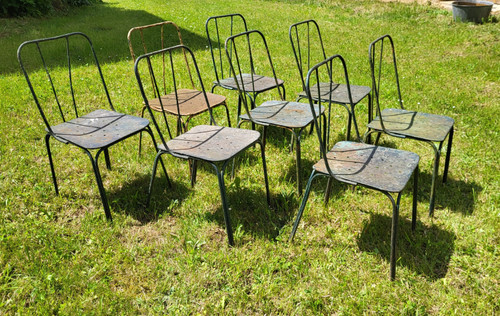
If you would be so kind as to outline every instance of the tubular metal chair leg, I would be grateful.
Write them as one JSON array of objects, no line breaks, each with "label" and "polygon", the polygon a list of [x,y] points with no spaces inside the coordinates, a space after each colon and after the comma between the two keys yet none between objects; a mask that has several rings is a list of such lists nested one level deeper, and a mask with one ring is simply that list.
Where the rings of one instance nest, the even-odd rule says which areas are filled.
[{"label": "tubular metal chair leg", "polygon": [[265,154],[265,150],[264,145],[260,142],[258,142],[261,148],[261,157],[262,159],[264,176],[266,191],[267,202],[270,207],[271,204],[270,199],[270,195],[268,179],[267,168]]},{"label": "tubular metal chair leg", "polygon": [[[141,155],[142,145],[142,130],[139,134],[139,148],[138,153],[139,157]],[[143,106],[141,113],[141,118],[145,117],[144,116],[144,113],[146,109],[146,106]],[[156,147],[155,148],[156,150]]]},{"label": "tubular metal chair leg", "polygon": [[296,168],[297,186],[299,195],[303,194],[302,193],[302,184],[300,175],[301,167],[301,147],[300,145],[301,131],[297,132],[299,133],[292,132],[295,136],[296,142]]},{"label": "tubular metal chair leg", "polygon": [[418,165],[417,165],[413,175],[414,179],[413,190],[413,196],[412,215],[412,231],[414,231],[416,227],[417,208],[417,204],[418,184],[419,169]]},{"label": "tubular metal chair leg", "polygon": [[447,179],[449,165],[450,161],[452,145],[454,131],[454,127],[452,126],[451,130],[448,137],[449,137],[447,147],[447,151],[446,156],[444,169],[443,176],[443,183],[446,183]]},{"label": "tubular metal chair leg", "polygon": [[[371,94],[368,94],[368,120],[367,124],[368,124],[372,121],[373,117],[372,103]],[[371,144],[371,134],[368,134],[366,140],[367,143],[370,144]]]},{"label": "tubular metal chair leg", "polygon": [[59,195],[59,193],[56,176],[53,162],[50,147],[50,134],[46,134],[45,139],[46,145],[51,171],[53,183],[55,189],[56,195]]},{"label": "tubular metal chair leg", "polygon": [[349,111],[348,116],[348,120],[347,131],[346,140],[348,141],[350,140],[350,136],[352,121],[352,115]]},{"label": "tubular metal chair leg", "polygon": [[[168,186],[171,188],[172,186],[171,182],[163,161],[161,157],[159,159],[163,170],[167,181]],[[154,146],[155,150],[157,150],[157,144],[152,131],[150,127],[149,126],[144,130],[151,136]]]},{"label": "tubular metal chair leg", "polygon": [[293,226],[292,231],[289,237],[289,242],[292,242],[293,240],[304,210],[308,199],[313,179],[318,175],[315,170],[313,170],[309,178],[301,203],[296,219]]},{"label": "tubular metal chair leg", "polygon": [[396,253],[397,239],[397,235],[399,216],[399,209],[401,194],[401,192],[398,193],[397,202],[395,202],[392,196],[387,192],[383,192],[390,200],[392,204],[393,208],[392,224],[391,231],[391,241],[390,264],[390,277],[391,281],[395,279],[396,263]]},{"label": "tubular metal chair leg", "polygon": [[96,180],[101,197],[105,213],[107,220],[112,221],[112,218],[108,202],[100,173],[98,163],[98,159],[100,154],[103,150],[104,149],[100,149],[97,153],[95,159],[93,158],[91,153],[87,150],[85,150],[91,161],[96,179]]},{"label": "tubular metal chair leg", "polygon": [[111,170],[111,164],[110,159],[109,152],[108,148],[105,148],[104,151],[105,160],[107,169],[110,170]]},{"label": "tubular metal chair leg", "polygon": [[233,232],[232,231],[230,220],[227,203],[225,186],[224,179],[224,169],[225,165],[219,170],[216,165],[212,164],[216,172],[218,179],[219,186],[221,197],[224,217],[226,228],[227,233],[228,237],[228,241],[230,246],[234,246]]},{"label": "tubular metal chair leg", "polygon": [[193,188],[196,183],[197,171],[197,161],[195,160],[190,160],[191,176],[191,188],[192,186]]},{"label": "tubular metal chair leg", "polygon": [[432,179],[431,189],[431,193],[429,207],[429,216],[433,216],[435,204],[435,199],[436,185],[439,169],[440,152],[432,142],[431,144],[432,146],[435,151],[434,165]]},{"label": "tubular metal chair leg", "polygon": [[155,177],[157,168],[158,160],[161,160],[161,155],[164,153],[161,151],[159,151],[156,156],[154,161],[153,166],[152,173],[148,190],[148,196],[146,204],[146,208],[150,207],[149,206],[153,188],[154,182]]},{"label": "tubular metal chair leg", "polygon": [[327,205],[330,197],[333,183],[333,178],[329,177],[328,179],[327,186],[325,191],[324,202],[325,206]]},{"label": "tubular metal chair leg", "polygon": [[228,127],[231,127],[230,113],[229,112],[228,107],[225,101],[223,105],[225,108],[225,109],[228,121]]}]

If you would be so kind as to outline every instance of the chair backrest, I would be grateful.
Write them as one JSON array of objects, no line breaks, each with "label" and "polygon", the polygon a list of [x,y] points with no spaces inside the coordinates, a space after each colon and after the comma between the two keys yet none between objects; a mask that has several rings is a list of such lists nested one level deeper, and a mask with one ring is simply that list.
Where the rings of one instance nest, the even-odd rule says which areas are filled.
[{"label": "chair backrest", "polygon": [[[163,135],[161,128],[151,109],[150,102],[154,99],[154,95],[160,95],[160,86],[164,82],[158,82],[156,73],[165,71],[167,75],[163,76],[170,79],[165,81],[168,93],[175,96],[175,104],[179,113],[182,105],[180,101],[181,97],[179,94],[179,85],[186,81],[186,77],[191,77],[187,73],[187,67],[182,71],[186,61],[196,73],[195,79],[197,84],[196,87],[202,95],[210,116],[210,123],[216,125],[216,123],[211,110],[198,67],[193,52],[186,46],[180,44],[175,46],[144,54],[138,57],[135,62],[134,70],[141,94],[147,107],[152,120],[159,134],[161,141],[168,151],[167,140]],[[162,109],[162,113],[166,128],[171,140],[172,136],[164,109],[166,105],[162,97],[156,99]],[[151,82],[148,87],[149,80],[143,80],[147,76],[152,77]],[[163,68],[163,65],[167,65],[167,69]],[[163,61],[167,59],[167,64]]]},{"label": "chair backrest", "polygon": [[[134,27],[129,30],[127,37],[130,51],[133,60],[135,63],[137,55],[146,54],[149,52],[161,50],[165,48],[177,45],[184,45],[179,27],[173,21],[165,21],[157,23]],[[193,80],[186,53],[184,53],[187,70],[193,89],[195,85]],[[160,74],[162,74],[163,85],[163,94],[165,94],[166,84],[167,79],[165,71]],[[163,65],[164,70],[169,66]],[[151,72],[149,76],[153,76]]]},{"label": "chair backrest", "polygon": [[[220,80],[231,77],[230,66],[224,52],[226,39],[231,36],[248,31],[246,20],[241,14],[227,14],[225,15],[213,16],[208,18],[205,24],[208,42],[210,50],[217,83],[220,83]],[[232,48],[229,47],[230,54],[232,54]]]},{"label": "chair backrest", "polygon": [[[333,144],[328,143],[331,137],[325,137],[329,133],[331,117],[333,112],[331,107],[332,93],[337,85],[332,78],[332,69],[343,69],[345,83],[347,86],[347,91],[351,109],[353,105],[351,90],[345,61],[341,55],[333,55],[309,69],[306,78],[306,92],[313,115],[315,128],[318,138],[321,151],[321,156],[325,161],[326,167],[329,173],[333,176],[328,163],[326,154]],[[327,109],[325,112],[327,116],[326,119],[327,125],[320,128],[319,123],[319,114],[317,111],[318,106],[323,106]],[[351,113],[358,141],[362,141],[360,135],[355,115],[355,113]],[[317,88],[312,89],[315,84]],[[322,83],[320,86],[318,83]],[[339,108],[334,106],[333,108]]]},{"label": "chair backrest", "polygon": [[[396,95],[399,106],[404,110],[399,80],[394,45],[393,41],[390,35],[384,35],[373,41],[369,46],[369,59],[372,81],[372,98],[375,102],[377,110],[377,115],[381,118],[381,89],[384,89],[384,97],[388,99],[388,96],[392,96]],[[389,48],[383,47],[389,45]],[[393,90],[397,87],[397,91]],[[383,122],[381,122],[384,130]]]},{"label": "chair backrest", "polygon": [[88,36],[79,32],[75,32],[52,37],[33,40],[22,43],[17,50],[17,57],[33,97],[49,133],[52,133],[51,125],[55,125],[78,117],[91,109],[96,109],[96,104],[103,104],[108,103],[110,108],[114,110],[109,94],[92,42]]},{"label": "chair backrest", "polygon": [[305,90],[305,81],[308,70],[314,65],[326,59],[327,58],[324,47],[319,27],[316,21],[312,20],[305,20],[291,25],[289,29],[289,36],[300,76],[303,90]]},{"label": "chair backrest", "polygon": [[[251,91],[255,91],[259,82],[258,78],[262,76],[266,76],[274,79],[275,87],[279,85],[274,66],[272,62],[267,43],[263,34],[257,30],[251,30],[227,38],[225,43],[226,55],[230,64],[232,76],[234,76],[238,91],[241,99],[249,118],[253,121],[249,110],[247,96]],[[281,89],[277,89],[280,96],[280,100],[284,100],[284,96]],[[259,68],[259,73],[257,76],[253,70]]]}]

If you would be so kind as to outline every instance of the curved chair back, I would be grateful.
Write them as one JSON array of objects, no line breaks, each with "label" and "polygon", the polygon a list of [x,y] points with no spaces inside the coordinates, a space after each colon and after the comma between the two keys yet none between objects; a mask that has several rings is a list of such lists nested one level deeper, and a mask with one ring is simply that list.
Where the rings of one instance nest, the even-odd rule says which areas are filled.
[{"label": "curved chair back", "polygon": [[[187,46],[181,45],[177,45],[172,47],[166,48],[139,56],[136,60],[134,68],[136,77],[144,102],[147,107],[152,120],[159,134],[161,140],[168,152],[167,139],[163,136],[162,129],[157,120],[153,114],[150,103],[154,100],[158,102],[162,110],[163,117],[170,140],[172,136],[167,118],[165,114],[167,105],[164,98],[158,98],[154,99],[153,95],[162,95],[160,92],[160,86],[165,82],[166,91],[171,97],[179,113],[181,112],[180,107],[188,103],[194,99],[201,100],[206,106],[210,115],[210,123],[216,125],[203,83],[193,52]],[[183,90],[179,90],[179,86],[187,78],[182,76],[182,68],[178,66],[183,64],[182,58],[192,66],[196,73],[197,85],[198,90],[195,95],[190,95],[187,99],[181,94]],[[159,83],[157,73],[163,71],[163,65],[167,66],[166,72],[171,76],[159,77],[169,79]],[[145,73],[151,74],[151,84],[149,87],[144,79]]]},{"label": "curved chair back", "polygon": [[[232,77],[236,78],[235,82],[241,98],[242,102],[251,121],[253,121],[246,96],[250,95],[255,91],[261,92],[279,87],[283,83],[278,80],[266,40],[262,32],[256,30],[252,30],[228,37],[225,43],[226,53],[231,69]],[[273,84],[260,87],[260,83],[264,83],[264,77],[271,78]],[[285,97],[281,89],[277,88],[281,100],[284,100]],[[259,75],[255,74],[255,68],[259,68]]]},{"label": "curved chair back", "polygon": [[300,77],[302,84],[302,89],[305,90],[305,82],[307,73],[310,68],[320,62],[325,60],[327,57],[325,51],[321,34],[319,27],[316,21],[312,20],[306,20],[291,25],[289,29],[289,36]]},{"label": "curved chair back", "polygon": [[[231,77],[230,66],[226,57],[225,56],[224,48],[225,40],[229,37],[239,33],[248,31],[246,20],[241,14],[230,14],[214,16],[208,18],[205,24],[206,32],[216,78],[216,85],[221,85],[221,80]],[[233,51],[230,46],[229,51],[231,55]]]},{"label": "curved chair back", "polygon": [[[131,56],[134,62],[136,61],[136,55],[145,54],[149,52],[160,50],[169,47],[177,45],[184,45],[179,27],[173,21],[164,21],[162,22],[130,28],[127,37]],[[165,60],[163,60],[162,70],[162,76],[164,91],[166,88],[166,82],[167,78]],[[184,56],[187,69],[192,85],[193,89],[195,85],[192,77],[186,53],[184,51]],[[150,71],[150,75],[152,78],[152,68]]]},{"label": "curved chair back", "polygon": [[[81,112],[89,113],[89,108],[96,109],[96,104],[108,103],[110,108],[114,110],[104,78],[92,42],[88,36],[80,32],[74,32],[57,36],[27,41],[20,45],[17,52],[17,57],[35,102],[39,110],[48,132],[53,134],[51,126],[79,117]],[[95,84],[100,81],[101,85]],[[66,69],[61,72],[61,68]]]},{"label": "curved chair back", "polygon": [[[393,88],[395,87],[385,84],[381,87],[381,81],[389,81],[383,79],[391,79],[395,82],[395,86],[397,89],[397,101],[401,109],[404,109],[397,67],[395,51],[393,40],[390,35],[383,35],[372,42],[369,46],[369,61],[371,73],[372,85],[372,90],[373,100],[376,102],[377,114],[381,118],[381,110],[380,106],[381,100],[381,89],[383,88],[387,91],[386,96],[394,93]],[[385,131],[382,121],[381,123]],[[386,48],[387,44],[390,46]]]},{"label": "curved chair back", "polygon": [[[345,83],[347,87],[348,98],[351,105],[353,104],[347,69],[345,61],[341,55],[334,55],[313,66],[308,72],[306,78],[306,92],[314,119],[314,123],[321,151],[321,156],[324,161],[330,176],[334,176],[330,168],[327,158],[328,150],[334,145],[330,143],[330,125],[332,114],[331,108],[332,100],[332,93],[336,84],[333,80],[331,70],[340,66],[343,70]],[[327,109],[325,112],[327,116],[326,121],[326,126],[320,126],[319,121],[319,114],[316,110],[318,105],[323,106]],[[357,140],[360,141],[361,139],[354,111],[351,113],[354,124]],[[318,88],[311,89],[314,85]],[[323,85],[317,85],[320,81]]]}]

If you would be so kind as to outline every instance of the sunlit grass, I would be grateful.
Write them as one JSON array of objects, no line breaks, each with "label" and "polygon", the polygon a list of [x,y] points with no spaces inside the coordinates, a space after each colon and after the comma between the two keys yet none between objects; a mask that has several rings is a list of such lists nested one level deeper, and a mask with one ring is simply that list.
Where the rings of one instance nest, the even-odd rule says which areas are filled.
[{"label": "sunlit grass", "polygon": [[[498,167],[500,82],[500,33],[497,22],[480,25],[452,22],[451,13],[431,6],[371,1],[204,1],[121,0],[73,10],[64,15],[41,19],[0,20],[0,121],[1,127],[0,162],[0,312],[8,314],[58,313],[63,314],[216,314],[350,314],[373,313],[396,314],[495,314],[500,312],[499,291],[500,171]],[[194,50],[207,89],[215,78],[205,36],[204,22],[211,15],[239,12],[245,16],[250,29],[260,29],[267,38],[278,76],[285,80],[288,98],[293,101],[301,86],[288,37],[290,24],[313,17],[320,25],[328,55],[338,53],[345,56],[352,84],[370,85],[367,45],[378,36],[388,33],[394,37],[405,104],[408,108],[451,116],[457,122],[448,185],[438,184],[435,218],[427,217],[433,156],[430,146],[383,136],[382,144],[414,151],[420,155],[419,219],[415,233],[410,232],[411,191],[403,193],[396,282],[389,282],[390,204],[382,194],[363,188],[354,188],[335,183],[329,205],[322,204],[326,180],[316,180],[294,243],[286,242],[301,199],[296,192],[295,155],[288,152],[289,135],[272,129],[266,150],[273,209],[267,208],[259,150],[253,147],[238,159],[236,179],[226,181],[236,246],[228,247],[216,177],[209,167],[200,167],[197,185],[191,189],[187,162],[164,156],[173,185],[170,190],[159,171],[150,209],[144,208],[155,150],[146,136],[142,156],[137,156],[138,140],[137,136],[111,148],[112,170],[102,170],[114,221],[107,224],[89,160],[80,150],[52,142],[61,195],[55,197],[44,141],[44,128],[14,54],[22,41],[80,30],[93,39],[116,110],[138,116],[142,105],[127,44],[126,34],[131,27],[170,19],[180,26],[184,42]],[[302,150],[304,183],[318,157],[315,135],[304,136]],[[334,119],[338,141],[345,138],[346,111],[338,106]],[[237,94],[220,89],[215,91],[227,96],[233,119],[236,115]],[[357,106],[360,124],[364,132],[367,107],[365,101]],[[215,111],[219,123],[226,124],[223,110]],[[260,101],[276,98],[276,92],[259,96]],[[192,123],[205,124],[208,117],[202,116]]]}]

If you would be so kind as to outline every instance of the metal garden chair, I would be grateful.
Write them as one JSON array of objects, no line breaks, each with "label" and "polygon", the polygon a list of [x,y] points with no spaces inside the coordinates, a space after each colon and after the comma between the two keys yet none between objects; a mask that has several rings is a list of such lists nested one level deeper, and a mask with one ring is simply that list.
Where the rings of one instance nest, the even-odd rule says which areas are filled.
[{"label": "metal garden chair", "polygon": [[[377,117],[367,125],[369,129],[365,135],[365,137],[373,133],[378,133],[376,141],[377,144],[382,132],[395,137],[412,139],[430,144],[435,153],[429,209],[429,216],[433,215],[435,204],[436,181],[438,176],[441,151],[444,141],[448,137],[447,149],[443,177],[443,183],[447,182],[447,177],[450,159],[454,129],[454,120],[447,116],[431,114],[408,110],[403,107],[403,103],[398,75],[393,39],[388,35],[384,35],[370,44],[369,49],[369,58],[372,80],[372,88],[373,98],[376,103]],[[394,76],[397,93],[399,108],[381,108],[381,87],[388,90],[390,85],[395,83],[385,84],[381,85],[383,75],[387,75],[387,72]],[[389,52],[384,51],[384,44],[390,45]],[[388,67],[387,71],[383,71],[383,67]],[[387,99],[383,101],[389,103]]]},{"label": "metal garden chair", "polygon": [[[230,245],[234,244],[228,209],[224,180],[224,174],[227,164],[237,155],[256,143],[260,144],[267,200],[269,205],[270,200],[266,165],[264,147],[260,140],[260,133],[257,131],[217,126],[210,107],[208,97],[205,92],[196,61],[193,53],[188,47],[181,45],[180,45],[145,54],[137,58],[135,65],[135,72],[140,90],[153,122],[160,136],[161,142],[158,147],[158,151],[154,162],[147,204],[149,205],[159,158],[164,154],[169,154],[178,158],[206,162],[213,167],[217,175],[221,197],[224,216],[228,239]],[[177,84],[182,81],[180,68],[175,60],[185,52],[196,74],[195,78],[199,85],[199,92],[196,96],[195,100],[206,107],[210,115],[212,125],[198,125],[178,136],[169,140],[164,136],[159,123],[152,114],[150,103],[151,98],[148,94],[152,94],[151,90],[160,91],[159,83],[155,72],[150,72],[151,69],[159,69],[154,67],[154,63],[160,63],[163,58],[167,59],[170,67],[171,80],[167,82],[170,90],[174,92],[177,107],[182,107],[182,95],[174,91],[179,91]],[[147,81],[143,78],[150,75],[145,73],[152,73],[152,87],[145,87]],[[164,108],[163,99],[159,99],[160,108]],[[165,119],[165,127],[168,131],[168,121]]]},{"label": "metal garden chair", "polygon": [[[111,101],[97,57],[91,41],[87,35],[77,32],[58,36],[28,41],[21,44],[18,49],[17,54],[18,60],[39,111],[46,127],[46,134],[45,139],[55,192],[59,194],[55,171],[49,142],[51,137],[65,144],[73,145],[82,149],[90,158],[107,220],[112,220],[110,209],[103,184],[98,162],[100,155],[104,153],[107,168],[111,170],[111,165],[108,150],[111,146],[135,134],[145,131],[150,134],[156,147],[154,138],[147,119],[132,116],[116,112]],[[89,111],[107,103],[110,110],[100,109]],[[97,150],[95,157],[90,151]]]},{"label": "metal garden chair", "polygon": [[[184,55],[188,74],[191,85],[189,89],[183,89],[178,91],[179,101],[183,105],[177,108],[176,101],[176,97],[174,93],[167,94],[165,90],[166,88],[166,81],[169,74],[165,72],[167,66],[163,63],[162,68],[163,72],[156,72],[160,76],[156,80],[162,77],[163,83],[158,92],[154,91],[152,98],[149,102],[150,107],[157,112],[166,113],[177,117],[177,135],[187,131],[189,122],[193,117],[208,110],[204,104],[195,100],[201,96],[200,91],[196,90],[187,59],[187,55]],[[177,45],[184,45],[182,39],[179,27],[174,23],[170,21],[166,21],[153,24],[135,27],[130,29],[127,36],[131,55],[134,61],[136,60],[136,52],[140,47],[143,51],[138,54],[144,54],[150,51],[154,51]],[[229,126],[231,126],[229,113],[224,96],[206,92],[211,109],[220,106],[225,106]],[[146,106],[143,106],[141,114],[143,118]],[[162,99],[163,109],[160,105],[160,97]],[[152,74],[150,74],[151,81],[153,79]]]},{"label": "metal garden chair", "polygon": [[[235,85],[239,92],[240,98],[245,108],[246,114],[239,115],[240,121],[238,127],[244,122],[249,122],[263,126],[263,141],[265,146],[267,127],[273,126],[290,130],[296,142],[296,155],[297,185],[299,194],[302,194],[302,183],[300,174],[301,166],[301,150],[300,143],[302,131],[313,122],[313,117],[310,107],[307,103],[302,103],[285,101],[285,97],[279,89],[280,100],[267,101],[255,108],[249,109],[246,96],[249,96],[249,91],[255,91],[258,83],[257,77],[251,70],[249,75],[245,70],[256,68],[254,64],[255,59],[254,55],[256,48],[260,48],[260,52],[265,52],[260,56],[263,62],[259,64],[259,69],[270,72],[270,77],[278,86],[278,81],[265,38],[261,31],[253,30],[234,35],[227,38],[225,46],[228,59],[231,65],[232,72],[235,76]],[[325,111],[322,106],[317,106],[316,110],[321,114]],[[251,44],[253,47],[253,53],[249,48]],[[254,101],[250,97],[252,106]]]},{"label": "metal garden chair", "polygon": [[[320,29],[316,21],[312,20],[307,20],[291,25],[289,29],[289,36],[297,65],[302,84],[303,91],[298,94],[297,101],[308,98],[305,89],[305,83],[307,72],[311,67],[327,58],[324,47]],[[312,94],[314,102],[319,100],[317,95],[318,85],[323,92],[321,97],[331,96],[331,103],[341,105],[346,108],[348,113],[347,136],[347,140],[350,140],[351,127],[352,118],[351,113],[353,113],[355,105],[368,96],[368,113],[372,113],[371,104],[370,88],[366,86],[351,85],[352,103],[350,103],[346,84],[335,83],[332,87],[333,91],[328,91],[329,83],[319,83],[315,86],[311,87]],[[373,119],[369,116],[368,121]]]},{"label": "metal garden chair", "polygon": [[[415,230],[417,205],[418,167],[419,157],[416,153],[372,145],[359,142],[345,141],[338,142],[328,151],[330,145],[324,142],[323,137],[319,131],[318,116],[315,103],[331,103],[329,95],[333,93],[331,88],[336,84],[332,79],[332,68],[334,60],[342,63],[347,89],[347,96],[351,104],[353,103],[345,61],[340,55],[335,55],[314,66],[309,71],[306,78],[306,90],[313,115],[322,157],[313,167],[299,210],[288,241],[293,240],[309,196],[312,182],[318,176],[329,176],[327,190],[331,190],[332,179],[351,185],[359,185],[379,191],[386,195],[392,203],[393,209],[391,235],[390,275],[391,279],[395,279],[396,245],[401,194],[412,174],[414,178],[413,193],[412,230]],[[360,139],[355,113],[351,112],[357,139]],[[320,85],[319,89],[311,90],[319,81],[328,85]],[[328,94],[325,98],[321,87],[325,87]],[[397,193],[396,202],[391,193]]]},{"label": "metal garden chair", "polygon": [[[219,87],[230,90],[238,90],[237,84],[235,78],[231,72],[231,67],[223,51],[225,46],[225,40],[229,37],[239,33],[248,31],[246,21],[241,14],[228,14],[226,15],[212,16],[207,19],[205,26],[215,73],[216,79],[213,84],[211,91],[214,92],[215,88]],[[241,75],[248,84],[246,92],[251,101],[251,107],[254,108],[256,103],[256,99],[259,94],[277,88],[284,97],[286,93],[283,80],[256,74],[253,62],[252,48],[250,43],[247,48],[250,56],[250,66],[247,73]],[[238,109],[237,116],[239,117],[241,113],[241,105],[242,99],[238,98]],[[230,45],[227,49],[231,57],[233,53],[233,49]]]}]

